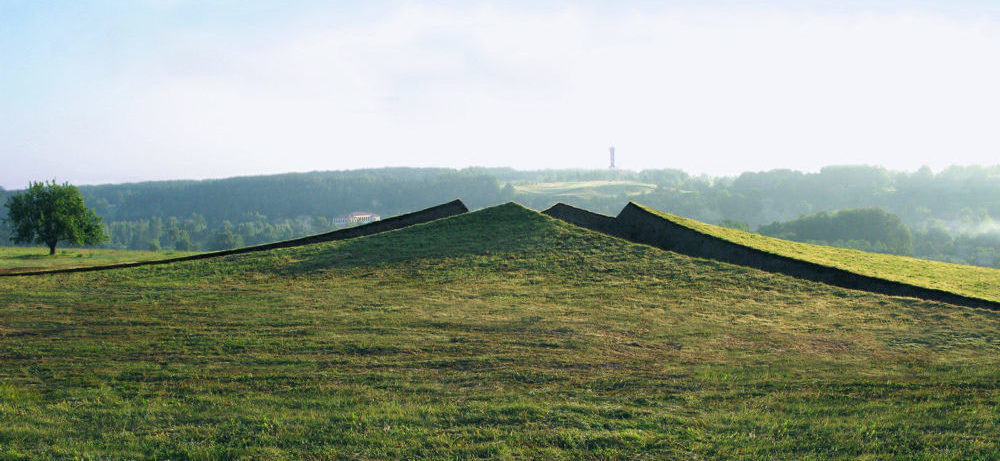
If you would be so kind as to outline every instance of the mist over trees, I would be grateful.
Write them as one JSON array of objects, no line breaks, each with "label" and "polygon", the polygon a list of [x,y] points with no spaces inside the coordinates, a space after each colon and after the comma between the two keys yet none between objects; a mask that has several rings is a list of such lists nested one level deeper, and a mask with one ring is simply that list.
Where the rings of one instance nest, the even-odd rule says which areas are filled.
[{"label": "mist over trees", "polygon": [[[472,209],[515,200],[539,211],[559,201],[608,214],[615,214],[630,200],[694,219],[751,230],[824,212],[827,216],[787,225],[785,229],[795,228],[795,239],[980,265],[1000,266],[1000,189],[1000,167],[952,167],[935,174],[927,167],[910,173],[869,166],[829,166],[816,173],[782,170],[745,173],[735,177],[692,176],[680,170],[609,171],[605,170],[553,170],[523,171],[506,168],[395,168],[286,174],[199,181],[165,181],[79,187],[87,203],[104,220],[109,238],[106,247],[163,250],[208,250],[276,241],[332,230],[334,217],[356,211],[371,211],[386,217],[460,198]],[[536,183],[572,181],[607,181],[613,178],[617,184],[643,183],[642,193],[586,194],[526,193],[520,187]],[[877,232],[859,233],[847,225],[836,227],[844,231],[836,235],[802,233],[807,223],[824,219],[845,222],[867,216],[887,227],[880,232],[903,235],[901,226],[910,232],[910,247]],[[0,225],[0,244],[9,244],[9,229]],[[16,191],[0,191],[0,204]]]},{"label": "mist over trees", "polygon": [[157,216],[163,218],[188,216],[194,213],[205,217],[209,226],[217,226],[227,219],[234,224],[261,216],[274,220],[293,219],[305,216],[334,216],[358,210],[375,210],[384,215],[392,215],[430,206],[462,196],[471,204],[495,203],[500,186],[496,177],[445,169],[388,168],[390,169],[302,173],[245,177],[200,181],[169,181],[80,187],[88,197],[88,203],[100,214],[112,220],[129,221]]},{"label": "mist over trees", "polygon": [[777,222],[758,228],[759,233],[788,240],[804,241],[892,254],[903,255],[911,254],[913,249],[911,233],[899,217],[878,208],[848,209],[831,212],[823,212],[798,218],[784,222]]}]

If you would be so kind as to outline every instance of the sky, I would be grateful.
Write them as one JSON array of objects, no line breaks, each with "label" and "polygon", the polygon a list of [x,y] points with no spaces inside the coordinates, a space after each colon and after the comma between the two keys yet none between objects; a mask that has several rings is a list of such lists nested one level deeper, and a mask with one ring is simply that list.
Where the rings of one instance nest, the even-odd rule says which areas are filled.
[{"label": "sky", "polygon": [[10,190],[44,178],[86,184],[400,166],[552,168],[607,168],[609,145],[615,145],[618,168],[679,168],[694,174],[727,175],[778,168],[814,171],[828,164],[872,164],[898,170],[1000,162],[1000,1],[832,1],[518,2],[174,1],[93,1],[0,0],[0,185]]}]

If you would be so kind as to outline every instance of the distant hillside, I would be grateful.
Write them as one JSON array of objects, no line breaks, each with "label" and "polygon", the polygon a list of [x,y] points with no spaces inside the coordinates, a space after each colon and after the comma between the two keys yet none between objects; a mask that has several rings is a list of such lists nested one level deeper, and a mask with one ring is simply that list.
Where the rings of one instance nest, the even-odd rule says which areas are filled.
[{"label": "distant hillside", "polygon": [[522,194],[546,197],[550,199],[554,197],[564,200],[570,199],[589,200],[604,198],[623,198],[641,195],[655,190],[657,186],[653,184],[631,181],[594,180],[592,181],[566,181],[531,183],[514,186],[516,192]]},{"label": "distant hillside", "polygon": [[210,226],[226,219],[235,223],[255,214],[262,214],[272,219],[292,219],[302,216],[325,216],[330,218],[360,210],[373,210],[385,216],[390,216],[443,203],[460,197],[475,208],[496,204],[500,199],[500,186],[495,177],[446,169],[391,168],[372,170],[335,171],[244,177],[198,181],[168,181],[80,187],[91,206],[109,221],[175,217],[185,217],[195,213],[204,216]]},{"label": "distant hillside", "polygon": [[[829,166],[815,173],[780,170],[744,173],[736,177],[691,176],[680,170],[610,171],[606,170],[555,170],[521,171],[505,168],[399,168],[301,173],[195,181],[166,181],[82,187],[87,202],[105,219],[111,239],[107,248],[142,250],[214,250],[278,241],[332,230],[335,217],[355,211],[370,211],[385,217],[460,197],[472,210],[513,200],[540,211],[560,202],[608,214],[617,212],[630,199],[708,223],[740,223],[752,228],[819,212],[876,207],[899,217],[911,230],[914,255],[959,263],[1000,267],[1000,167],[952,167],[935,174],[926,168],[915,172],[898,172],[870,166]],[[0,245],[8,243],[5,227],[0,225]],[[0,202],[4,202],[11,191],[0,191]]]},{"label": "distant hillside", "polygon": [[[370,211],[383,216],[390,216],[435,205],[460,197],[472,207],[479,208],[501,202],[503,198],[496,178],[479,173],[442,169],[391,168],[387,169],[303,173],[196,181],[166,181],[80,187],[88,203],[104,220],[111,238],[107,247],[138,250],[223,250],[246,245],[257,245],[331,231],[335,217],[356,211]],[[5,226],[0,226],[0,245],[8,243]],[[0,192],[0,203],[6,202],[6,195],[15,191]]]},{"label": "distant hillside", "polygon": [[849,209],[803,216],[789,221],[773,223],[759,228],[758,233],[787,240],[823,244],[891,254],[908,255],[913,251],[911,232],[902,222],[899,217],[877,208]]}]

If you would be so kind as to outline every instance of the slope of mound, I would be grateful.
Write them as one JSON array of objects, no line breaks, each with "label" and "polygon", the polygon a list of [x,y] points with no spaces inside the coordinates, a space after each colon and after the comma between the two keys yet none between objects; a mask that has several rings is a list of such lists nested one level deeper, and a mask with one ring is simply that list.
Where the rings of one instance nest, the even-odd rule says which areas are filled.
[{"label": "slope of mound", "polygon": [[894,296],[913,297],[963,306],[999,310],[1000,272],[994,269],[959,265],[787,241],[707,224],[657,211],[634,203],[630,203],[614,218],[559,203],[544,212],[549,216],[589,229],[692,256],[717,260],[847,288]]},{"label": "slope of mound", "polygon": [[55,276],[0,278],[0,458],[359,458],[363,459],[582,458],[994,458],[1000,454],[996,401],[1000,400],[1000,314],[981,309],[942,309],[943,304],[864,293],[660,250],[579,228],[512,204],[360,238],[165,265]]},{"label": "slope of mound", "polygon": [[858,274],[946,291],[966,296],[1000,302],[1000,270],[985,267],[971,266],[892,255],[790,241],[708,224],[637,205],[647,211],[682,226],[734,243],[769,253],[850,271]]},{"label": "slope of mound", "polygon": [[434,260],[483,255],[514,253],[525,255],[593,245],[588,239],[593,233],[552,219],[513,203],[489,208],[360,238],[336,240],[308,245],[231,255],[221,259],[193,260],[178,265],[161,265],[114,272],[104,275],[117,280],[136,278],[210,277],[216,275],[246,274],[256,276],[264,274],[288,277],[324,277],[325,271],[362,267],[402,264],[416,260]]},{"label": "slope of mound", "polygon": [[27,276],[79,272],[86,272],[154,265],[160,265],[180,262],[215,258],[240,254],[261,252],[276,249],[303,246],[324,242],[343,240],[389,231],[464,213],[468,211],[465,205],[459,199],[454,201],[417,211],[400,215],[354,227],[336,230],[325,233],[259,245],[226,250],[202,253],[179,257],[172,257],[141,261],[103,265],[54,269],[37,271],[0,272],[0,276]]}]

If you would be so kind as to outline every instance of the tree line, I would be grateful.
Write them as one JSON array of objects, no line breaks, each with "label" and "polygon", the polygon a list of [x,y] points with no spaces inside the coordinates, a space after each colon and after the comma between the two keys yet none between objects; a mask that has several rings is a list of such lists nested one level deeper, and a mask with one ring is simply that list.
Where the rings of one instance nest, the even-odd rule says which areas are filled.
[{"label": "tree line", "polygon": [[836,246],[909,256],[913,251],[913,238],[909,228],[905,226],[900,218],[879,208],[867,208],[865,209],[849,209],[803,216],[789,221],[772,223],[758,228],[759,233],[784,239],[827,244]]},{"label": "tree line", "polygon": [[[1000,235],[995,217],[1000,218],[1000,167],[955,166],[936,173],[925,167],[908,173],[871,166],[829,166],[817,172],[782,170],[744,173],[734,177],[696,176],[672,169],[634,171],[582,170],[549,170],[525,171],[506,168],[395,168],[301,173],[195,181],[164,181],[79,187],[86,202],[103,220],[108,238],[105,247],[143,249],[213,250],[285,239],[332,230],[332,218],[354,211],[372,211],[386,217],[461,198],[472,210],[512,200],[540,210],[560,201],[607,214],[616,214],[629,200],[710,223],[727,223],[751,229],[827,212],[826,219],[864,216],[835,211],[877,208],[898,218],[899,224],[883,220],[883,224],[898,231],[900,223],[910,231],[910,250],[872,235],[847,232],[852,226],[843,226],[841,235],[809,239],[841,245],[974,264],[997,266]],[[627,195],[519,193],[516,186],[543,182],[611,180],[649,184],[647,193]],[[9,244],[10,229],[0,225],[0,244]],[[0,204],[17,191],[0,191]]]},{"label": "tree line", "polygon": [[[438,168],[387,168],[383,169],[301,173],[195,181],[179,180],[78,187],[90,208],[103,219],[107,238],[101,247],[121,249],[198,251],[219,250],[289,239],[336,229],[333,218],[355,211],[371,211],[386,217],[432,206],[461,197],[469,207],[480,208],[510,200],[514,197],[504,193],[496,177],[472,170],[466,171]],[[11,227],[0,225],[0,245],[10,245]],[[0,190],[0,205],[20,191]]]}]

